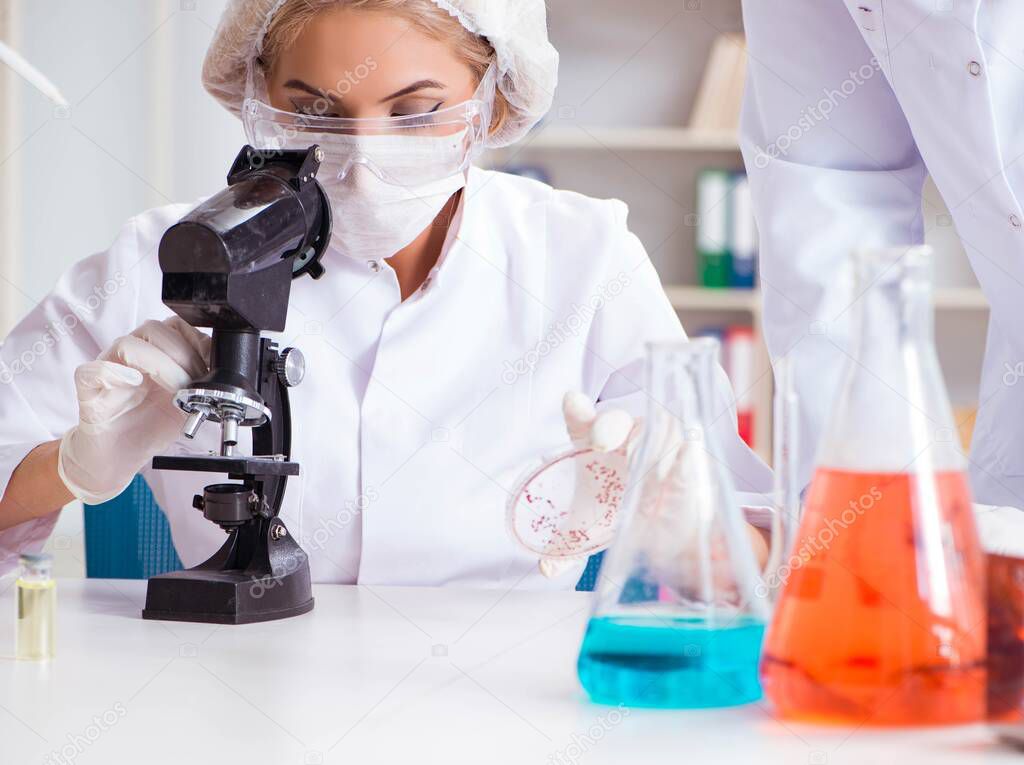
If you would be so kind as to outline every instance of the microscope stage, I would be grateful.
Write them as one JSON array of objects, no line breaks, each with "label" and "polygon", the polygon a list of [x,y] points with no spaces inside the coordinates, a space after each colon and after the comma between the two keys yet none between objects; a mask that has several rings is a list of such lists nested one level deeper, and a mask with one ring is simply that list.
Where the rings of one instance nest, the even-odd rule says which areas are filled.
[{"label": "microscope stage", "polygon": [[152,464],[154,469],[200,472],[226,473],[232,475],[277,476],[292,476],[299,475],[299,464],[274,458],[245,456],[234,456],[228,457],[213,455],[205,456],[159,456],[154,458]]}]

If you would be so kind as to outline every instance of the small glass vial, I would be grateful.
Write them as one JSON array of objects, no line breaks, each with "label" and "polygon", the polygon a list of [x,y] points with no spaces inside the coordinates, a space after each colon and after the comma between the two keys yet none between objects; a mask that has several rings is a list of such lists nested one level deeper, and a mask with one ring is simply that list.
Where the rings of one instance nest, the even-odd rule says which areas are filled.
[{"label": "small glass vial", "polygon": [[26,553],[19,556],[23,572],[16,583],[17,597],[17,610],[16,655],[18,659],[31,660],[44,660],[53,658],[55,651],[56,603],[56,583],[52,576],[52,556],[44,553]]}]

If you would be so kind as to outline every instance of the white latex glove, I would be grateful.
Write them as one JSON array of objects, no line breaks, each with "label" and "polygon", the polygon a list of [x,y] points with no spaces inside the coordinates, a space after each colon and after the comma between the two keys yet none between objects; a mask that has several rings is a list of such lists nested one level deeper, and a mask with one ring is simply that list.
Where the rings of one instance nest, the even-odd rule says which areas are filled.
[{"label": "white latex glove", "polygon": [[[610,467],[622,470],[625,455],[635,440],[636,420],[625,410],[611,409],[598,414],[594,403],[585,394],[573,391],[566,394],[563,400],[563,413],[568,433],[574,447],[578,449],[594,449],[598,454],[598,458],[606,461]],[[539,566],[544,576],[553,578],[573,568],[588,556],[554,560],[542,559]],[[572,516],[589,518],[593,516],[592,508],[581,506],[580,502],[592,501],[587,490],[576,493],[577,500],[571,511],[570,525],[574,525]],[[592,476],[580,474],[576,480],[579,487],[592,483]],[[577,469],[584,470],[582,465]]]},{"label": "white latex glove", "polygon": [[161,322],[148,321],[129,335],[120,338],[95,361],[83,364],[76,369],[75,376],[80,422],[65,433],[59,448],[58,471],[61,479],[75,497],[89,504],[97,504],[109,500],[122,492],[142,467],[176,440],[186,416],[173,402],[174,393],[208,370],[210,339],[177,316]]}]

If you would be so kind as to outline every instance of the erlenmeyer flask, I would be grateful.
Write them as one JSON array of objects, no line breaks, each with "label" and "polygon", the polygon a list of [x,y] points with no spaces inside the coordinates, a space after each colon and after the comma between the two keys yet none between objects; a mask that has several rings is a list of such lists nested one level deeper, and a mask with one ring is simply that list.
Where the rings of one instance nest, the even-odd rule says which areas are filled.
[{"label": "erlenmeyer flask", "polygon": [[733,483],[712,436],[710,405],[718,342],[708,339],[687,343],[649,346],[647,364],[648,411],[640,445],[632,461],[620,528],[601,569],[592,612],[577,664],[581,683],[596,702],[666,708],[716,707],[750,702],[762,696],[756,671],[769,603],[755,594],[761,581],[750,534],[745,526]]},{"label": "erlenmeyer flask", "polygon": [[857,295],[852,351],[824,438],[789,567],[777,573],[785,582],[765,644],[762,675],[766,693],[783,716],[884,725],[946,724],[978,720],[984,715],[986,639],[983,556],[980,549],[951,410],[934,349],[929,247],[865,251],[857,257]]}]

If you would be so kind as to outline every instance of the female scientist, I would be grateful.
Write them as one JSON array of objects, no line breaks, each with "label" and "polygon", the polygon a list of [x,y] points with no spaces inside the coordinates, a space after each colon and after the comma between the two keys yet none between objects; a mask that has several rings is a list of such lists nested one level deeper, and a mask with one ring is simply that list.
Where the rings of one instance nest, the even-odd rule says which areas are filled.
[{"label": "female scientist", "polygon": [[[543,0],[232,0],[224,15],[203,66],[206,90],[241,119],[253,145],[290,148],[319,143],[327,153],[320,175],[333,204],[334,232],[324,279],[295,281],[283,342],[299,344],[311,370],[293,403],[293,457],[302,464],[302,476],[289,484],[282,517],[306,548],[314,581],[338,583],[572,587],[574,575],[549,582],[537,573],[536,558],[517,548],[505,533],[504,508],[510,488],[524,467],[566,440],[566,425],[574,439],[612,450],[636,433],[632,416],[644,408],[639,386],[645,342],[686,339],[640,241],[626,229],[626,205],[551,189],[545,184],[471,166],[483,148],[507,146],[523,138],[551,106],[559,58],[547,38]],[[183,417],[172,402],[172,394],[206,369],[209,338],[172,316],[161,302],[157,247],[163,233],[191,208],[187,203],[151,210],[129,221],[109,250],[80,261],[15,329],[0,350],[0,566],[10,567],[19,551],[40,547],[53,528],[60,507],[75,498],[94,504],[116,496],[141,470],[167,516],[184,565],[197,565],[220,545],[223,534],[190,506],[208,476],[150,471],[153,455],[217,449],[213,428],[193,442],[178,440]],[[738,439],[727,381],[722,374],[717,434],[740,491],[766,491],[770,472]]]}]

